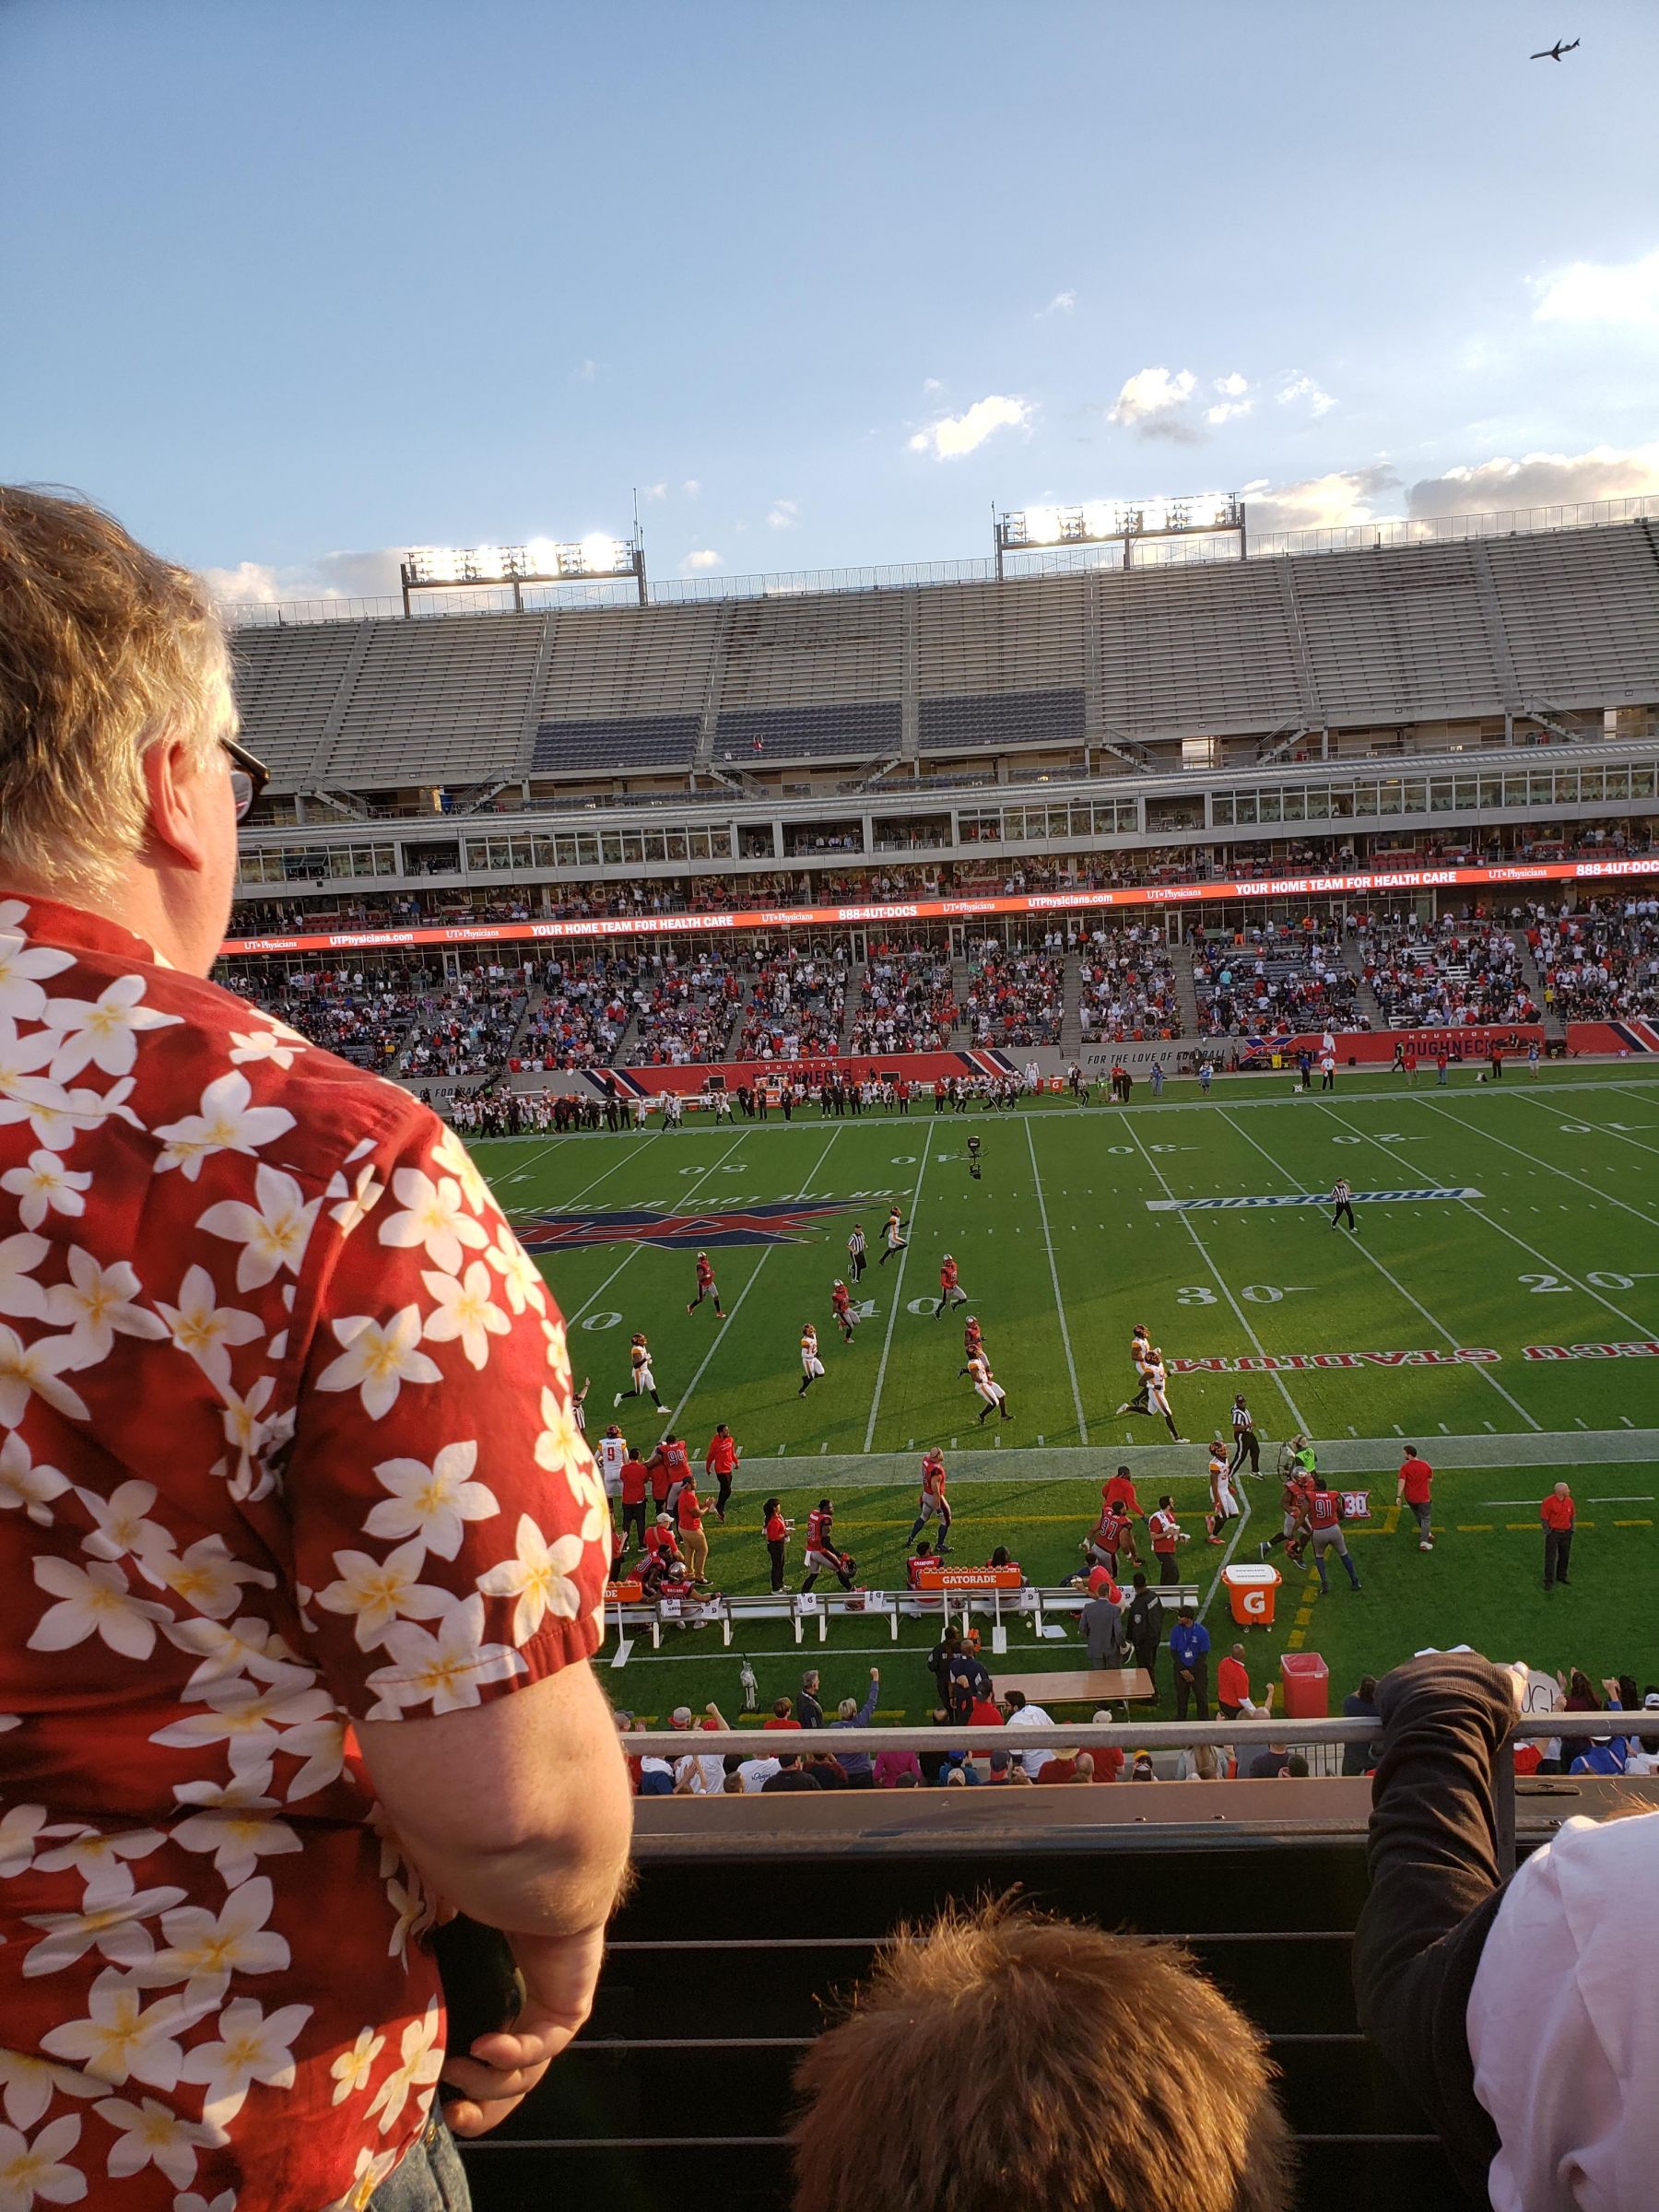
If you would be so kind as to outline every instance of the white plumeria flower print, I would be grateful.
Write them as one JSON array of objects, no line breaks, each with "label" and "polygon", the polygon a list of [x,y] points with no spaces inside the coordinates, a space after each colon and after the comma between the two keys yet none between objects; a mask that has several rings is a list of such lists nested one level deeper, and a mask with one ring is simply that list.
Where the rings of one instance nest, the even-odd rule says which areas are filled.
[{"label": "white plumeria flower print", "polygon": [[307,1200],[294,1177],[261,1162],[255,1172],[255,1206],[224,1200],[207,1208],[199,1218],[197,1226],[212,1235],[242,1244],[236,1278],[238,1291],[261,1288],[284,1270],[297,1277],[321,1203],[321,1198]]},{"label": "white plumeria flower print", "polygon": [[26,1346],[12,1328],[0,1323],[0,1429],[18,1429],[31,1394],[70,1418],[84,1421],[90,1419],[89,1410],[77,1393],[57,1378],[76,1364],[75,1348],[69,1336],[46,1337]]},{"label": "white plumeria flower print", "polygon": [[89,1830],[68,1830],[55,1827],[43,1832],[42,1841],[69,1834],[71,1840],[39,1852],[35,1862],[38,1872],[56,1873],[73,1869],[85,1882],[83,1903],[88,1909],[132,1896],[135,1885],[127,1862],[146,1859],[163,1847],[166,1838],[156,1830],[125,1830],[104,1834]]},{"label": "white plumeria flower print", "polygon": [[404,1210],[381,1222],[378,1233],[381,1243],[396,1248],[423,1248],[435,1267],[453,1275],[461,1269],[465,1248],[482,1252],[489,1240],[481,1223],[466,1209],[460,1182],[452,1176],[435,1181],[419,1169],[397,1168],[393,1176],[393,1192]]},{"label": "white plumeria flower print", "polygon": [[334,1318],[331,1325],[343,1351],[316,1380],[320,1391],[360,1389],[364,1409],[371,1419],[382,1419],[396,1402],[403,1382],[441,1382],[442,1371],[418,1347],[422,1326],[418,1308],[410,1303],[382,1324],[367,1315]]},{"label": "white plumeria flower print", "polygon": [[421,1585],[419,1579],[427,1547],[423,1542],[412,1540],[398,1547],[382,1560],[356,1550],[336,1551],[333,1558],[339,1578],[318,1594],[318,1602],[330,1612],[354,1616],[354,1637],[359,1649],[371,1652],[384,1642],[387,1628],[401,1616],[416,1618],[436,1618],[453,1601],[448,1593]]},{"label": "white plumeria flower print", "polygon": [[335,1706],[325,1691],[313,1688],[296,1688],[280,1682],[263,1688],[244,1681],[232,1680],[211,1685],[204,1694],[211,1711],[184,1716],[152,1735],[150,1741],[174,1747],[196,1747],[220,1742],[226,1744],[232,1773],[242,1774],[269,1762],[279,1750],[304,1757],[312,1756],[318,1740],[312,1732],[317,1724],[337,1724]]},{"label": "white plumeria flower print", "polygon": [[394,1718],[405,1710],[430,1702],[434,1715],[479,1704],[481,1686],[528,1672],[523,1658],[508,1647],[482,1642],[485,1615],[482,1598],[477,1596],[451,1605],[434,1634],[409,1621],[397,1621],[387,1632],[383,1641],[393,1663],[370,1674],[368,1685],[380,1700],[370,1717]]},{"label": "white plumeria flower print", "polygon": [[538,1269],[505,1220],[498,1222],[496,1236],[484,1255],[492,1268],[501,1276],[508,1301],[513,1315],[522,1315],[529,1305],[539,1313],[546,1313],[546,1290]]},{"label": "white plumeria flower print", "polygon": [[155,1586],[165,1588],[196,1612],[219,1620],[230,1616],[241,1601],[243,1583],[270,1589],[276,1586],[276,1574],[232,1557],[221,1535],[214,1534],[197,1540],[182,1555],[150,1547],[141,1547],[139,1569]]},{"label": "white plumeria flower print", "polygon": [[0,1879],[7,1879],[28,1870],[33,1862],[37,1839],[46,1822],[45,1808],[32,1805],[14,1805],[0,1816]]},{"label": "white plumeria flower print", "polygon": [[536,1524],[528,1514],[521,1514],[518,1523],[514,1559],[498,1564],[477,1578],[477,1587],[484,1594],[517,1598],[512,1631],[514,1643],[521,1646],[535,1635],[548,1611],[561,1618],[575,1620],[580,1614],[580,1592],[572,1577],[580,1568],[585,1547],[578,1535],[559,1535],[550,1547]]},{"label": "white plumeria flower print", "polygon": [[238,2212],[235,2190],[227,2190],[218,2194],[210,2202],[198,2193],[189,2192],[175,2197],[171,2212]]},{"label": "white plumeria flower print", "polygon": [[22,935],[9,930],[0,934],[0,1014],[19,1021],[39,1021],[48,1003],[41,982],[76,965],[73,954],[49,947],[30,947]]},{"label": "white plumeria flower print", "polygon": [[196,1181],[204,1159],[225,1149],[251,1156],[294,1127],[296,1118],[286,1108],[253,1105],[249,1079],[237,1070],[217,1078],[204,1089],[198,1112],[156,1129],[155,1133],[167,1146],[156,1163],[158,1172],[181,1166],[187,1180]]},{"label": "white plumeria flower print", "polygon": [[208,1685],[245,1674],[253,1675],[268,1682],[291,1674],[296,1678],[295,1687],[314,1686],[315,1677],[294,1665],[294,1653],[266,1622],[250,1615],[229,1626],[208,1619],[168,1622],[162,1630],[170,1641],[185,1651],[200,1654],[202,1662],[184,1687],[191,1697],[202,1693]]},{"label": "white plumeria flower print", "polygon": [[365,2212],[381,2183],[396,2169],[404,2153],[399,2147],[377,2153],[366,2147],[359,2151],[352,2186],[327,2212]]},{"label": "white plumeria flower print", "polygon": [[439,2042],[440,2016],[436,2000],[431,2000],[423,2017],[406,2023],[401,2041],[401,2063],[382,2082],[369,2108],[371,2114],[379,2113],[380,2133],[388,2134],[396,2124],[412,2091],[438,2081],[445,2053]]},{"label": "white plumeria flower print", "polygon": [[177,2087],[183,2055],[178,2037],[213,2007],[209,2002],[191,2003],[181,1994],[167,1994],[146,2007],[144,1987],[114,1969],[104,1969],[91,1985],[86,2017],[59,2024],[41,2036],[41,2045],[51,2055],[78,2064],[88,2076],[117,2088],[132,2079],[168,2091]]},{"label": "white plumeria flower print", "polygon": [[379,1463],[372,1472],[390,1495],[371,1509],[364,1524],[365,1534],[388,1542],[414,1538],[444,1559],[454,1559],[461,1547],[466,1523],[487,1520],[500,1511],[494,1494],[486,1485],[472,1480],[478,1450],[477,1441],[463,1441],[441,1447],[429,1467],[418,1460],[399,1458]]},{"label": "white plumeria flower print", "polygon": [[385,2043],[385,2037],[366,2025],[359,2033],[351,2048],[339,2053],[331,2064],[330,2074],[335,2084],[331,2101],[336,2107],[347,2098],[366,2088],[371,2077],[373,2065]]},{"label": "white plumeria flower print", "polygon": [[548,1471],[556,1473],[573,1461],[587,1457],[587,1448],[571,1406],[545,1385],[541,1393],[540,1407],[543,1429],[535,1447],[535,1464]]},{"label": "white plumeria flower print", "polygon": [[568,1395],[571,1392],[572,1381],[566,1335],[563,1325],[544,1316],[541,1324],[547,1346],[547,1361],[556,1378]]},{"label": "white plumeria flower print", "polygon": [[[269,1473],[262,1469],[256,1484],[253,1462],[278,1441],[278,1419],[265,1418],[265,1411],[276,1389],[276,1378],[268,1374],[258,1377],[243,1397],[232,1388],[222,1390],[222,1417],[227,1440],[237,1454],[238,1465],[230,1494],[239,1499],[252,1495],[263,1495],[270,1486]],[[274,1339],[270,1347],[272,1357],[279,1357]]]},{"label": "white plumeria flower print", "polygon": [[241,1998],[225,2008],[218,2020],[219,2041],[194,2045],[184,2058],[180,2078],[206,2085],[204,2121],[221,2127],[239,2112],[253,2082],[278,2088],[292,2088],[296,2078],[296,2065],[291,2047],[314,2008],[308,2005],[283,2006],[267,2016],[259,2002]]},{"label": "white plumeria flower print", "polygon": [[359,1169],[353,1183],[349,1187],[343,1173],[335,1173],[330,1180],[326,1195],[340,1202],[330,1206],[331,1218],[340,1226],[342,1237],[349,1237],[378,1204],[384,1193],[384,1184],[376,1180],[374,1169],[371,1164]]},{"label": "white plumeria flower print", "polygon": [[45,2114],[55,2092],[69,2096],[94,2097],[100,2086],[86,2080],[75,2071],[30,2054],[0,2049],[0,2107],[12,2126],[22,2131],[33,2127]]},{"label": "white plumeria flower print", "polygon": [[291,1067],[299,1053],[307,1048],[293,1031],[280,1032],[276,1028],[256,1028],[245,1032],[231,1032],[231,1049],[229,1057],[232,1065],[237,1066],[270,1064],[285,1071]]},{"label": "white plumeria flower print", "polygon": [[85,1214],[85,1193],[93,1180],[89,1172],[71,1171],[58,1154],[40,1147],[32,1152],[27,1164],[7,1170],[0,1178],[0,1187],[18,1196],[18,1217],[27,1230],[39,1230],[52,1212],[76,1218]]},{"label": "white plumeria flower print", "polygon": [[490,1276],[483,1261],[473,1261],[459,1277],[430,1271],[422,1272],[422,1282],[437,1303],[423,1324],[423,1339],[433,1342],[458,1341],[470,1365],[481,1371],[488,1360],[488,1335],[509,1335],[512,1324],[508,1315],[492,1302]]},{"label": "white plumeria flower print", "polygon": [[161,1932],[167,1947],[134,1970],[135,1981],[149,1987],[185,1983],[185,2001],[206,2000],[209,2005],[222,2002],[233,1976],[285,1971],[291,1962],[288,1943],[266,1925],[273,1905],[273,1888],[269,1878],[259,1875],[231,1891],[218,1914],[199,1906],[182,1905],[162,1914]]},{"label": "white plumeria flower print", "polygon": [[30,1232],[18,1232],[0,1241],[0,1313],[18,1318],[43,1318],[48,1311],[49,1294],[32,1277],[51,1249],[46,1240]]},{"label": "white plumeria flower print", "polygon": [[10,1123],[28,1118],[28,1106],[14,1102],[7,1097],[21,1081],[40,1076],[50,1063],[57,1042],[50,1032],[38,1030],[21,1033],[14,1020],[0,1015],[0,1123]]},{"label": "white plumeria flower print", "polygon": [[82,1539],[82,1548],[93,1558],[114,1561],[147,1547],[164,1547],[171,1542],[165,1531],[145,1518],[157,1499],[154,1486],[134,1479],[119,1485],[107,1499],[78,1486],[75,1494],[93,1518],[95,1529]]},{"label": "white plumeria flower print", "polygon": [[92,2108],[118,2136],[109,2153],[107,2171],[112,2179],[125,2179],[154,2164],[176,2190],[184,2188],[194,2178],[200,2150],[223,2147],[229,2139],[223,2128],[206,2123],[192,2123],[154,2099],[143,2098],[137,2105],[122,2099],[103,2099]]},{"label": "white plumeria flower print", "polygon": [[56,1326],[67,1329],[76,1354],[73,1365],[78,1369],[96,1365],[110,1355],[116,1334],[150,1341],[160,1341],[170,1333],[160,1315],[137,1303],[144,1288],[131,1263],[122,1259],[106,1265],[80,1246],[70,1246],[68,1255],[69,1280],[53,1285],[45,1295],[45,1316]]},{"label": "white plumeria flower print", "polygon": [[0,1099],[0,1122],[28,1121],[41,1147],[53,1151],[69,1147],[82,1132],[97,1127],[109,1119],[119,1119],[137,1128],[142,1125],[125,1101],[135,1088],[134,1078],[121,1078],[101,1094],[84,1088],[69,1090],[46,1077],[20,1076],[7,1085],[6,1097]]},{"label": "white plumeria flower print", "polygon": [[78,2143],[82,2124],[77,2116],[65,2113],[41,2130],[31,2142],[14,2127],[0,2124],[0,2205],[7,2212],[29,2212],[36,2203],[65,2204],[81,2201],[87,2194],[86,2179],[78,2169],[65,2162]]},{"label": "white plumeria flower print", "polygon": [[96,1635],[109,1650],[132,1660],[147,1661],[157,1643],[156,1623],[167,1618],[165,1607],[134,1596],[123,1568],[113,1562],[95,1561],[87,1570],[63,1558],[45,1556],[33,1559],[33,1577],[40,1587],[59,1601],[44,1612],[27,1641],[29,1649],[43,1652],[70,1650]]},{"label": "white plumeria flower print", "polygon": [[138,1032],[167,1026],[181,1026],[182,1018],[143,1006],[146,983],[140,975],[128,973],[112,979],[95,1002],[62,996],[49,1000],[40,1018],[62,1039],[52,1065],[53,1079],[67,1083],[90,1065],[115,1078],[130,1075],[135,1064]]},{"label": "white plumeria flower print", "polygon": [[212,1853],[215,1870],[229,1888],[246,1883],[256,1872],[260,1857],[298,1853],[303,1847],[300,1836],[287,1823],[266,1818],[260,1811],[226,1811],[198,1813],[174,1825],[171,1832],[173,1841],[187,1850]]},{"label": "white plumeria flower print", "polygon": [[228,1391],[232,1381],[229,1347],[247,1344],[264,1333],[257,1315],[229,1306],[219,1307],[214,1281],[206,1268],[194,1263],[185,1274],[175,1306],[158,1300],[158,1309],[180,1349],[194,1359],[218,1388]]},{"label": "white plumeria flower print", "polygon": [[69,1479],[55,1467],[32,1462],[28,1443],[15,1429],[0,1441],[0,1511],[22,1509],[29,1520],[41,1526],[50,1526],[53,1517],[50,1502],[71,1488]]},{"label": "white plumeria flower print", "polygon": [[468,1204],[474,1211],[482,1214],[490,1209],[492,1203],[488,1188],[471,1156],[455,1132],[445,1124],[430,1155],[432,1164],[458,1180]]},{"label": "white plumeria flower print", "polygon": [[150,1960],[156,1952],[153,1938],[142,1923],[145,1917],[160,1913],[182,1903],[188,1892],[176,1887],[159,1887],[119,1897],[74,1913],[26,1914],[27,1924],[44,1931],[42,1940],[34,1944],[25,1957],[22,1971],[26,1978],[63,1971],[93,1948],[111,1964],[132,1970]]}]

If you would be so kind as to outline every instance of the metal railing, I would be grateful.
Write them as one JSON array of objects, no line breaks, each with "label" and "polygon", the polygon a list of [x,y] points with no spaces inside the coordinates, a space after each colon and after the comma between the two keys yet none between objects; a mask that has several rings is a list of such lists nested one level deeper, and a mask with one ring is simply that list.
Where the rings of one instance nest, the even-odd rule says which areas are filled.
[{"label": "metal railing", "polygon": [[[1623,499],[1430,518],[1384,520],[1318,529],[1269,532],[1252,536],[1242,557],[1231,537],[1220,551],[1209,538],[1136,542],[1135,570],[1211,565],[1218,561],[1411,547],[1610,525],[1659,516],[1659,494]],[[970,559],[665,580],[648,584],[645,605],[666,606],[912,590],[997,580],[994,559]],[[316,597],[271,602],[224,602],[221,610],[230,626],[272,628],[403,618],[402,602],[392,597]],[[629,581],[620,584],[572,584],[522,589],[523,612],[637,606],[636,586]],[[1052,575],[1123,569],[1121,546],[1040,548],[1022,554],[1010,583]],[[411,618],[432,619],[469,614],[515,612],[511,586],[447,595],[410,606]]]},{"label": "metal railing", "polygon": [[[1283,1713],[1267,1719],[1022,1724],[1012,1730],[986,1723],[829,1728],[821,1730],[705,1729],[633,1731],[622,1739],[630,1757],[741,1756],[750,1759],[798,1755],[806,1750],[877,1754],[885,1750],[987,1752],[990,1747],[1016,1755],[1028,1750],[1181,1750],[1205,1746],[1250,1749],[1376,1744],[1385,1735],[1382,1723],[1374,1717],[1300,1719]],[[1603,1711],[1519,1713],[1495,1759],[1493,1777],[1499,1864],[1512,1872],[1516,1861],[1516,1779],[1511,1749],[1514,1742],[1560,1740],[1564,1745],[1645,1733],[1659,1735],[1658,1714]],[[1310,1784],[1327,1777],[1310,1774]]]}]

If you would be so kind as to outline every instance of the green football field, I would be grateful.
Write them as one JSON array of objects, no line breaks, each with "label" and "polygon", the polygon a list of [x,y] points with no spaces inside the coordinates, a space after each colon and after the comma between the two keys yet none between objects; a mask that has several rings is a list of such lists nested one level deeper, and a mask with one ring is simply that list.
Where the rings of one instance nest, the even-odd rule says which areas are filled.
[{"label": "green football field", "polygon": [[[1654,1492],[1659,1421],[1659,1080],[1626,1067],[1547,1069],[1535,1081],[1511,1064],[1501,1086],[1347,1072],[1334,1095],[1297,1095],[1282,1075],[1171,1086],[1162,1104],[936,1116],[925,1098],[906,1115],[757,1122],[480,1144],[480,1163],[537,1256],[566,1315],[577,1379],[591,1373],[590,1441],[614,1418],[644,1451],[672,1427],[700,1458],[715,1420],[728,1421],[745,1453],[729,1524],[710,1524],[712,1582],[733,1593],[766,1587],[759,1501],[774,1490],[795,1521],[826,1491],[865,1583],[900,1587],[922,1450],[942,1444],[949,1468],[955,1561],[977,1565],[1005,1543],[1036,1583],[1073,1573],[1105,1474],[1126,1461],[1147,1507],[1168,1489],[1192,1535],[1182,1571],[1204,1589],[1217,1655],[1232,1638],[1218,1570],[1278,1526],[1277,1441],[1300,1430],[1338,1488],[1371,1491],[1373,1518],[1350,1535],[1363,1591],[1288,1571],[1275,1626],[1247,1638],[1253,1668],[1270,1679],[1287,1643],[1324,1656],[1337,1693],[1425,1645],[1467,1642],[1500,1656],[1659,1680]],[[746,1624],[725,1652],[714,1628],[637,1641],[626,1667],[605,1674],[615,1702],[647,1716],[714,1699],[735,1719],[740,1656],[753,1664],[764,1706],[818,1664],[828,1699],[862,1691],[879,1665],[884,1716],[919,1718],[933,1700],[922,1657],[937,1627],[853,1619],[797,1650],[787,1621]],[[1224,1549],[1205,1544],[1206,1449],[1241,1388],[1265,1441],[1263,1474]],[[1127,1339],[1141,1319],[1165,1352],[1182,1442],[1113,1410],[1133,1390]],[[1564,1474],[1581,1512],[1571,1589],[1543,1593],[1536,1500]],[[1436,1548],[1425,1555],[1393,1512],[1394,1474],[1407,1441],[1436,1465]],[[1013,1418],[983,1425],[962,1366],[962,1312],[976,1313]],[[843,1347],[829,1304],[855,1220],[872,1247],[855,1342]],[[614,1413],[634,1328],[648,1333],[666,1415],[634,1398]],[[1017,1624],[1005,1668],[1076,1665],[1076,1642],[1041,1641]],[[1262,1204],[1326,1193],[1339,1174],[1355,1188],[1359,1236],[1332,1230],[1327,1205]],[[698,1245],[713,1258],[727,1319],[687,1312]],[[970,1306],[935,1321],[939,1259],[955,1254]],[[798,1339],[810,1318],[828,1373],[801,1399]],[[882,1265],[879,1230],[890,1198],[904,1208],[909,1248]],[[983,1179],[969,1178],[968,1133],[982,1140]]]}]

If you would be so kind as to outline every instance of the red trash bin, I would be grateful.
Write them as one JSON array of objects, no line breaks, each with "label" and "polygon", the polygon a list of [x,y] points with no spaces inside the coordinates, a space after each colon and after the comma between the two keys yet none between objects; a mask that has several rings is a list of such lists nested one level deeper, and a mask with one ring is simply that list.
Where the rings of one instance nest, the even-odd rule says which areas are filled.
[{"label": "red trash bin", "polygon": [[1284,1695],[1282,1709],[1285,1717],[1300,1720],[1329,1717],[1329,1680],[1326,1664],[1319,1653],[1286,1652],[1281,1658],[1281,1673]]}]

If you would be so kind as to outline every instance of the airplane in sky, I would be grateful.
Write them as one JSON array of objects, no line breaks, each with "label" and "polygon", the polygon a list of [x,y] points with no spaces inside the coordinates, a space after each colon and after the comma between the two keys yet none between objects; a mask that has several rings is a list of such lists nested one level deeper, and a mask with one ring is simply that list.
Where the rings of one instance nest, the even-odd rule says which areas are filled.
[{"label": "airplane in sky", "polygon": [[1564,55],[1577,49],[1581,41],[1576,39],[1571,42],[1565,43],[1559,40],[1552,48],[1533,53],[1529,58],[1534,59],[1550,59],[1559,63]]}]

